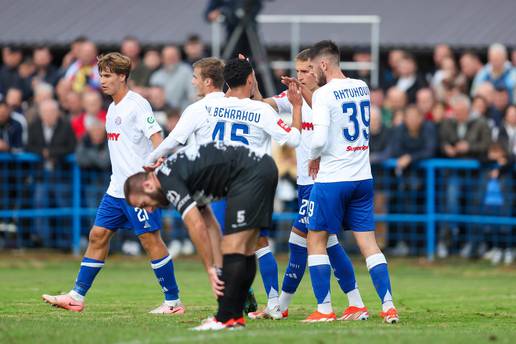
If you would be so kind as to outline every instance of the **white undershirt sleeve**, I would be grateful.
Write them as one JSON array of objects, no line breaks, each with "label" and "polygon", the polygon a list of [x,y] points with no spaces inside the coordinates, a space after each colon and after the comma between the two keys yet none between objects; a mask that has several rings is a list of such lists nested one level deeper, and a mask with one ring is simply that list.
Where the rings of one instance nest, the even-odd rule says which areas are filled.
[{"label": "white undershirt sleeve", "polygon": [[301,134],[297,128],[291,127],[291,131],[289,133],[287,141],[286,140],[285,144],[291,147],[295,148],[300,144],[301,140]]},{"label": "white undershirt sleeve", "polygon": [[175,137],[172,131],[160,144],[160,145],[153,150],[147,158],[144,165],[151,165],[155,162],[161,157],[169,155],[175,148],[181,144]]},{"label": "white undershirt sleeve", "polygon": [[329,127],[324,125],[314,125],[314,131],[312,135],[309,158],[310,160],[314,160],[320,157],[323,149],[327,141],[328,135]]},{"label": "white undershirt sleeve", "polygon": [[328,139],[328,135],[331,116],[329,109],[325,101],[324,95],[318,90],[313,93],[312,102],[313,116],[314,130],[310,147],[309,159],[312,160],[316,159],[320,157],[326,143]]},{"label": "white undershirt sleeve", "polygon": [[157,148],[150,154],[146,160],[146,165],[151,165],[161,157],[171,154],[173,149],[180,145],[185,144],[190,136],[194,134],[195,131],[207,115],[204,109],[192,104],[185,109],[175,127]]}]

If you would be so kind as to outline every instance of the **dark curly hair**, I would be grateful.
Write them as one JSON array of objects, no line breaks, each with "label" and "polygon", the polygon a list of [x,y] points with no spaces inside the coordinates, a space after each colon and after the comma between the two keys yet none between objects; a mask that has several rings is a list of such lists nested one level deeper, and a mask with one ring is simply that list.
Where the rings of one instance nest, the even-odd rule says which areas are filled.
[{"label": "dark curly hair", "polygon": [[249,61],[235,58],[228,60],[225,66],[223,71],[224,79],[228,86],[231,88],[237,87],[245,85],[246,81],[248,77],[253,71],[252,67]]}]

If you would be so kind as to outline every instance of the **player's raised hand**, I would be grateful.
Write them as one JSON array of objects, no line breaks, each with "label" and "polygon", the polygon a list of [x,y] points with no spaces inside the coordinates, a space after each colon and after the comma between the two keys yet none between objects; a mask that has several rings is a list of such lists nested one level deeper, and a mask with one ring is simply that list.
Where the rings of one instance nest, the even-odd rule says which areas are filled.
[{"label": "player's raised hand", "polygon": [[290,103],[294,106],[302,106],[303,102],[301,91],[299,86],[294,82],[290,82],[288,86],[287,97]]},{"label": "player's raised hand", "polygon": [[309,160],[308,169],[310,170],[308,171],[310,178],[311,176],[314,181],[316,178],[319,170],[320,162],[320,158],[318,158],[314,160]]},{"label": "player's raised hand", "polygon": [[157,160],[157,161],[152,164],[144,166],[143,167],[144,171],[149,172],[151,172],[155,170],[160,166],[161,166],[165,159],[166,158],[162,157]]},{"label": "player's raised hand", "polygon": [[224,282],[220,280],[218,270],[220,270],[215,267],[211,267],[213,268],[208,269],[208,275],[212,289],[212,290],[214,294],[217,298],[223,296],[224,284]]},{"label": "player's raised hand", "polygon": [[296,77],[285,76],[281,76],[281,83],[288,87],[290,83],[296,83],[300,88],[303,86],[300,81],[295,78]]},{"label": "player's raised hand", "polygon": [[[259,87],[255,72],[253,67],[253,71],[252,73],[254,82],[253,87],[251,91],[251,99],[257,100],[261,100],[264,98],[263,97],[259,89]],[[250,59],[241,53],[238,54],[238,59],[241,60],[245,60],[249,62],[250,62]]]}]

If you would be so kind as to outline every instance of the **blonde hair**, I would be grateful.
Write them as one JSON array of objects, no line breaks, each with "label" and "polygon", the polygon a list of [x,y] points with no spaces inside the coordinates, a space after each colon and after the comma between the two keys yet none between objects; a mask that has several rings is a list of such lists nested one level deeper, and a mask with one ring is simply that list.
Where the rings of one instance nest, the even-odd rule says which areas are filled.
[{"label": "blonde hair", "polygon": [[204,79],[208,78],[212,80],[214,86],[219,89],[222,89],[224,82],[224,74],[223,76],[224,65],[223,61],[217,58],[211,57],[203,58],[193,64],[193,68],[199,68],[200,70],[201,78]]},{"label": "blonde hair", "polygon": [[109,72],[121,75],[125,75],[126,77],[125,81],[127,82],[130,74],[131,66],[131,62],[130,58],[120,53],[116,52],[112,52],[107,54],[98,56],[97,61],[99,72]]},{"label": "blonde hair", "polygon": [[298,61],[305,62],[310,60],[310,49],[308,48],[303,50],[296,55],[296,60]]}]

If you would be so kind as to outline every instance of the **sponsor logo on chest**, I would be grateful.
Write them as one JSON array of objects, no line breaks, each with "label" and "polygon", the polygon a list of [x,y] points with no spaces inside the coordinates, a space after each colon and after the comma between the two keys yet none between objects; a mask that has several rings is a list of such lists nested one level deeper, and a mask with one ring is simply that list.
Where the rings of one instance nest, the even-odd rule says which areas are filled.
[{"label": "sponsor logo on chest", "polygon": [[369,146],[365,145],[361,146],[354,147],[350,146],[347,146],[346,151],[351,152],[356,152],[365,151],[369,149]]},{"label": "sponsor logo on chest", "polygon": [[107,140],[110,141],[118,141],[120,136],[120,133],[110,132],[108,132],[107,135]]},{"label": "sponsor logo on chest", "polygon": [[314,126],[312,122],[302,122],[302,130],[314,130]]}]

